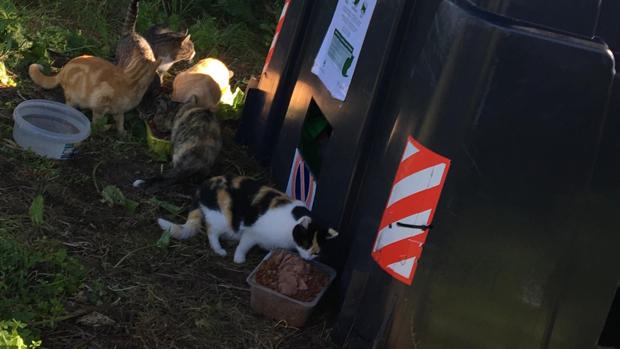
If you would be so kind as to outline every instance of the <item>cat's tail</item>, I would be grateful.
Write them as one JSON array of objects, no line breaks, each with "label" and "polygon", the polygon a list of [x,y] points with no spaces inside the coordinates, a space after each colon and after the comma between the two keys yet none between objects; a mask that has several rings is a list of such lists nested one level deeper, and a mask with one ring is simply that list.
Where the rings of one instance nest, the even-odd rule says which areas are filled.
[{"label": "cat's tail", "polygon": [[161,228],[165,231],[169,232],[173,238],[183,240],[187,239],[197,234],[200,230],[201,224],[202,224],[203,214],[200,208],[198,207],[189,212],[189,213],[185,224],[182,225],[176,224],[162,218],[158,219],[158,223]]},{"label": "cat's tail", "polygon": [[39,64],[30,64],[28,73],[31,79],[38,85],[46,89],[50,89],[54,88],[58,86],[60,82],[60,74],[53,76],[49,76],[45,75],[42,71],[43,67]]},{"label": "cat's tail", "polygon": [[155,186],[158,187],[164,187],[180,183],[184,181],[198,173],[200,171],[193,169],[182,169],[178,167],[175,167],[164,173],[163,174],[144,179],[139,179],[133,182],[133,188],[146,188]]},{"label": "cat's tail", "polygon": [[122,29],[121,34],[123,37],[135,33],[135,30],[138,13],[138,6],[139,0],[131,0]]}]

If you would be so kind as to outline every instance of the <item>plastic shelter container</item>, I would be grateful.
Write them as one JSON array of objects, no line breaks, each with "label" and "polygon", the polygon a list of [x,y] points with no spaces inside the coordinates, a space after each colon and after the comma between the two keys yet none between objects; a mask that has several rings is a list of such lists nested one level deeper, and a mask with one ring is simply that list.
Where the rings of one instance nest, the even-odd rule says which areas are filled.
[{"label": "plastic shelter container", "polygon": [[[272,256],[273,250],[265,256],[263,260],[248,277],[247,281],[251,288],[251,305],[254,311],[273,319],[286,321],[287,325],[295,327],[302,327],[310,315],[312,311],[336,277],[336,271],[332,268],[322,263],[314,261],[307,261],[329,276],[329,283],[317,294],[313,300],[306,302],[300,301],[277,292],[256,282],[255,275],[263,263]],[[280,250],[276,251],[291,254],[291,251]]]},{"label": "plastic shelter container", "polygon": [[[350,276],[336,334],[363,348],[374,344],[398,349],[415,343],[419,348],[452,348],[464,345],[474,348],[593,348],[601,334],[620,278],[619,257],[612,246],[618,246],[620,238],[609,234],[620,221],[612,212],[620,208],[616,181],[606,175],[618,172],[618,162],[609,161],[609,133],[616,129],[618,114],[609,113],[616,92],[614,58],[604,42],[551,31],[490,13],[462,1],[439,1],[426,12],[415,13],[404,38],[381,117],[376,119],[365,178],[357,191],[362,193],[352,214],[365,220],[351,223],[357,234],[344,274]],[[408,135],[453,161],[435,219],[411,287],[392,279],[369,258],[377,229],[368,223],[379,221],[384,209],[376,203],[385,202]],[[372,323],[361,319],[378,319]]]},{"label": "plastic shelter container", "polygon": [[310,17],[309,13],[312,7],[312,2],[305,0],[295,0],[288,3],[288,9],[271,58],[261,75],[257,88],[248,90],[246,97],[246,102],[237,137],[237,141],[248,146],[253,155],[263,164],[269,164],[272,158],[275,145],[276,146],[294,85],[292,83],[297,79],[305,49],[304,43]]},{"label": "plastic shelter container", "polygon": [[16,143],[25,149],[30,149],[37,154],[54,159],[68,159],[73,155],[76,145],[86,139],[91,134],[90,121],[79,111],[65,104],[47,100],[30,100],[20,103],[14,110],[14,120],[13,137]]},{"label": "plastic shelter container", "polygon": [[[339,229],[340,236],[324,248],[326,262],[338,269],[340,277],[336,281],[340,302],[333,337],[338,342],[352,348],[596,348],[604,328],[612,328],[620,308],[612,305],[620,277],[620,235],[615,233],[620,225],[620,136],[620,85],[615,66],[620,39],[617,21],[620,11],[617,1],[580,0],[572,2],[525,0],[480,1],[448,0],[378,1],[346,100],[335,100],[311,69],[336,7],[336,0],[316,4],[308,11],[299,74],[287,104],[272,161],[273,176],[281,189],[285,189],[291,174],[291,166],[310,117],[320,113],[332,129],[320,155],[317,184],[312,214]],[[409,137],[452,162],[427,240],[423,242],[411,286],[393,278],[371,258],[377,235]],[[620,347],[611,334],[601,344]]]}]

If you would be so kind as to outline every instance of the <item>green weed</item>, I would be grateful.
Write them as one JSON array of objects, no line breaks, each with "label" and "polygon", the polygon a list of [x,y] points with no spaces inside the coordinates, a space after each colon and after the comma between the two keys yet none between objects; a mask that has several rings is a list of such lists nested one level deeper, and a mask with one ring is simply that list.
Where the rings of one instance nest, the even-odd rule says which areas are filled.
[{"label": "green weed", "polygon": [[0,88],[7,87],[15,87],[16,83],[13,77],[10,73],[6,68],[5,64],[1,61],[0,62]]},{"label": "green weed", "polygon": [[111,207],[116,206],[121,206],[126,208],[129,212],[129,213],[133,214],[137,208],[139,204],[133,200],[127,199],[119,188],[113,185],[107,185],[101,192],[102,198],[102,202],[107,204]]},{"label": "green weed", "polygon": [[156,247],[163,249],[165,249],[169,246],[171,238],[172,235],[170,231],[164,231],[161,236],[156,243]]},{"label": "green weed", "polygon": [[184,208],[182,207],[177,206],[166,201],[160,200],[156,197],[152,197],[149,201],[150,204],[155,207],[164,209],[165,210],[174,215],[177,215],[182,212]]},{"label": "green weed", "polygon": [[26,329],[26,325],[14,319],[10,321],[0,321],[0,348],[7,349],[27,349],[36,348],[41,346],[41,341],[30,340],[28,345],[23,337],[30,337],[30,332]]},{"label": "green weed", "polygon": [[35,227],[40,227],[44,222],[44,200],[43,196],[39,193],[34,199],[30,207],[29,213],[31,221]]},{"label": "green weed", "polygon": [[28,322],[34,322],[48,326],[54,326],[56,319],[64,313],[64,304],[67,298],[75,293],[82,283],[85,276],[85,270],[78,262],[67,256],[65,249],[56,250],[50,249],[36,249],[21,244],[9,237],[7,232],[0,229],[0,275],[4,276],[0,280],[0,318],[5,318]]},{"label": "green weed", "polygon": [[258,72],[263,62],[273,37],[279,14],[283,4],[283,0],[266,0],[258,1],[236,0],[172,0],[162,1],[141,2],[137,28],[141,33],[154,24],[167,24],[176,31],[188,27],[199,58],[210,56],[219,58],[229,65],[233,63],[242,63],[244,71],[242,73]]},{"label": "green weed", "polygon": [[216,113],[218,119],[223,120],[234,119],[238,119],[243,108],[245,101],[245,96],[244,92],[237,87],[235,91],[231,96],[231,104],[220,103],[220,104]]},{"label": "green weed", "polygon": [[[109,59],[113,57],[116,45],[129,0],[83,0],[65,0],[52,2],[44,0],[0,0],[0,60],[6,64],[9,71],[24,71],[30,63],[39,63],[47,66],[54,61],[54,54],[70,58],[83,54],[91,54]],[[244,0],[142,0],[140,6],[137,27],[140,33],[155,24],[166,24],[176,30],[189,28],[199,57],[214,56],[228,63],[241,63],[244,73],[256,73],[260,68],[269,47],[283,0],[248,1]]]},{"label": "green weed", "polygon": [[50,181],[58,177],[60,171],[55,161],[38,155],[30,150],[16,150],[15,157],[26,165],[24,169],[26,173],[25,174],[28,178],[33,178],[44,181]]},{"label": "green weed", "polygon": [[103,133],[106,131],[106,127],[108,123],[108,118],[109,117],[105,116],[95,121],[91,122],[91,133],[94,135],[98,135]]},{"label": "green weed", "polygon": [[[101,45],[92,37],[84,35],[83,31],[79,29],[73,30],[66,28],[59,14],[54,12],[54,7],[49,5],[42,7],[26,6],[20,2],[18,7],[12,0],[0,0],[0,60],[4,61],[10,70],[22,70],[29,64],[34,63],[49,64],[52,60],[50,51],[61,53],[71,56],[88,53],[101,55],[109,51],[106,45]],[[94,30],[105,33],[108,31],[102,26]],[[82,10],[86,13],[96,14],[98,12]],[[91,21],[85,21],[86,25],[94,23]]]},{"label": "green weed", "polygon": [[[0,143],[0,155],[1,155],[19,162],[22,166],[20,173],[20,178],[34,180],[40,183],[51,181],[57,178],[61,172],[56,161],[40,156],[29,150],[24,150],[16,146],[8,146]],[[5,138],[9,138],[12,128],[8,127],[0,127],[0,132]]]},{"label": "green weed", "polygon": [[11,137],[13,128],[12,127],[11,125],[7,124],[0,124],[0,138],[7,138]]}]

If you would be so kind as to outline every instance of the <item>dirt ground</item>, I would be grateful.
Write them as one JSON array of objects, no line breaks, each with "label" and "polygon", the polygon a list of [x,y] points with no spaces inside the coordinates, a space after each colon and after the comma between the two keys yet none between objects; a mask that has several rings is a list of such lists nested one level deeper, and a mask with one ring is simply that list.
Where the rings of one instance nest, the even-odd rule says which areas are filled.
[{"label": "dirt ground", "polygon": [[[211,252],[205,234],[181,242],[173,241],[166,249],[154,245],[162,234],[156,223],[156,217],[164,216],[182,222],[185,211],[175,217],[152,201],[152,197],[185,208],[195,185],[176,186],[152,195],[133,189],[130,184],[138,177],[155,173],[168,166],[150,155],[144,142],[137,137],[118,139],[113,131],[94,134],[82,145],[76,158],[69,161],[44,161],[20,150],[11,142],[12,109],[24,99],[47,98],[62,101],[61,90],[44,91],[26,84],[16,89],[0,89],[0,211],[3,217],[14,217],[20,224],[15,228],[22,241],[33,246],[44,241],[64,248],[87,268],[88,274],[82,290],[65,303],[66,313],[53,327],[44,328],[41,337],[46,348],[330,348],[329,306],[325,304],[315,312],[304,329],[287,328],[285,324],[269,320],[253,313],[250,307],[250,294],[245,278],[266,253],[257,248],[251,251],[246,264],[239,266],[232,262],[233,244],[225,245],[230,254],[224,259]],[[246,155],[246,151],[233,141],[236,121],[223,123],[226,145],[212,173],[246,174],[267,180],[266,172]],[[108,185],[115,185],[130,199],[139,203],[137,210],[132,214],[124,207],[112,207],[102,202],[101,189]],[[39,228],[32,227],[28,218],[28,211],[33,198],[42,192],[45,202],[45,224]],[[113,321],[99,326],[86,325],[78,321],[82,316],[97,311]],[[133,128],[139,128],[140,122],[134,117]]]}]

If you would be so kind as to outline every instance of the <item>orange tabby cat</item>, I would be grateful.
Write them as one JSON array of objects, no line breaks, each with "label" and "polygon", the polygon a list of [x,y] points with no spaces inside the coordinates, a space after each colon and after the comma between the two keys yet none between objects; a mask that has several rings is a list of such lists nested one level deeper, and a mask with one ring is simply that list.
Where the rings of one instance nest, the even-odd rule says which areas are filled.
[{"label": "orange tabby cat", "polygon": [[136,37],[136,44],[129,63],[124,69],[101,58],[86,55],[75,58],[68,62],[56,76],[46,76],[41,71],[42,67],[36,63],[29,66],[29,74],[32,80],[38,85],[46,89],[52,89],[59,85],[64,89],[65,101],[68,105],[92,110],[93,116],[93,123],[97,123],[105,114],[113,114],[119,134],[124,134],[124,113],[136,107],[140,102],[149,85],[155,76],[157,68],[160,62],[155,60],[153,52],[144,39]]},{"label": "orange tabby cat", "polygon": [[229,79],[233,76],[233,72],[228,70],[225,64],[218,60],[213,58],[207,58],[201,60],[196,64],[190,68],[178,74],[173,81],[173,85],[172,100],[176,102],[185,103],[189,101],[194,94],[197,97],[199,106],[208,109],[213,112],[215,112],[222,95],[222,91],[229,86]]}]

